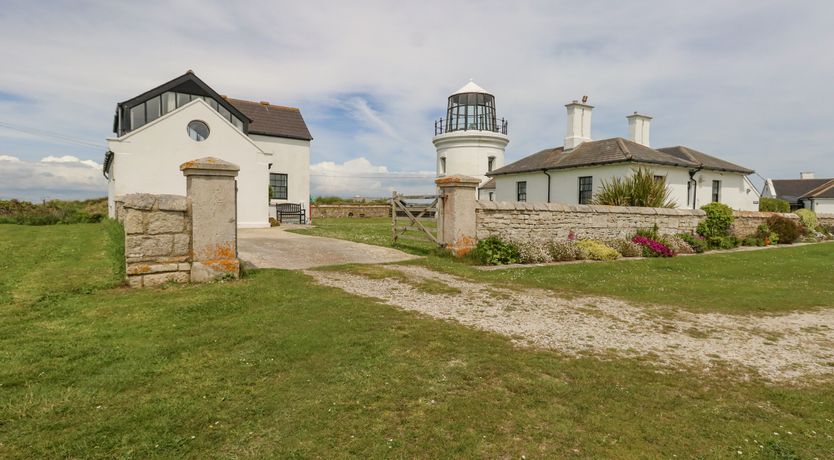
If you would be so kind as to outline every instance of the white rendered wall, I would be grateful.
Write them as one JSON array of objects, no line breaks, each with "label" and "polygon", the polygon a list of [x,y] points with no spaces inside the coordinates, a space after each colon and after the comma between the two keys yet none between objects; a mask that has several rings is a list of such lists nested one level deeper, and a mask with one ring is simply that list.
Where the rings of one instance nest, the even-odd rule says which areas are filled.
[{"label": "white rendered wall", "polygon": [[[108,147],[115,155],[108,187],[109,201],[116,197],[131,193],[175,194],[186,195],[186,179],[178,168],[182,163],[199,158],[211,156],[236,164],[241,168],[237,178],[238,194],[238,227],[268,227],[268,163],[274,162],[272,154],[265,153],[251,140],[202,100],[197,100],[117,139],[108,139]],[[209,126],[210,133],[207,139],[201,142],[194,141],[187,135],[187,124],[193,120],[201,120]],[[110,217],[114,217],[113,209]]]},{"label": "white rendered wall", "polygon": [[[592,176],[594,195],[599,191],[603,183],[612,181],[614,177],[629,177],[636,166],[632,164],[621,164],[549,171],[551,178],[551,203],[579,204],[579,177]],[[759,199],[754,190],[747,194],[746,190],[744,176],[740,174],[701,171],[694,177],[699,180],[697,197],[695,207],[699,208],[711,201],[712,179],[722,180],[721,201],[734,209],[753,211],[758,210],[758,205],[753,203]],[[542,172],[496,176],[496,201],[516,202],[516,181],[527,181],[527,202],[540,203],[547,202],[547,176]],[[667,185],[672,192],[670,198],[676,203],[678,208],[694,208],[691,199],[687,205],[687,183],[689,179],[688,169],[684,168],[650,165],[654,175],[665,175]]]},{"label": "white rendered wall", "polygon": [[[435,136],[433,140],[437,152],[437,177],[457,174],[480,178],[482,184],[488,180],[487,175],[489,157],[494,157],[493,170],[504,166],[504,156],[505,148],[509,141],[507,135],[485,131],[456,131]],[[446,167],[444,172],[441,165],[441,158],[445,158]]]},{"label": "white rendered wall", "polygon": [[813,210],[817,213],[821,213],[834,214],[834,199],[817,198],[813,202]]},{"label": "white rendered wall", "polygon": [[[288,191],[286,200],[273,199],[270,203],[301,203],[305,210],[309,221],[310,215],[309,203],[310,191],[310,175],[309,171],[310,153],[310,141],[255,135],[251,135],[250,138],[265,152],[272,153],[272,167],[268,173],[279,173],[288,175]],[[264,188],[264,194],[268,193]]]}]

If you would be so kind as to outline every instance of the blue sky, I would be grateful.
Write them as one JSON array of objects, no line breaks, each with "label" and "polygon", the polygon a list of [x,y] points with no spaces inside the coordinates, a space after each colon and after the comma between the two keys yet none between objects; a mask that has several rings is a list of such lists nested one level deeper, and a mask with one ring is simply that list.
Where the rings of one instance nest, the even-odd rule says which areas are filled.
[{"label": "blue sky", "polygon": [[592,137],[626,136],[626,115],[635,111],[652,115],[653,146],[685,145],[752,168],[765,177],[798,177],[799,171],[812,170],[819,176],[834,177],[834,57],[832,53],[834,2],[721,1],[537,2],[478,1],[474,2],[247,2],[245,8],[233,2],[192,1],[94,2],[40,2],[0,0],[0,61],[5,64],[0,76],[0,198],[74,197],[104,195],[104,181],[95,164],[101,162],[115,104],[192,69],[222,95],[300,107],[315,138],[312,145],[313,194],[388,195],[391,188],[408,191],[432,189],[426,177],[434,170],[433,120],[443,115],[447,96],[471,78],[496,95],[499,116],[509,118],[508,162],[563,142],[565,126],[564,104],[587,94],[595,107]]}]

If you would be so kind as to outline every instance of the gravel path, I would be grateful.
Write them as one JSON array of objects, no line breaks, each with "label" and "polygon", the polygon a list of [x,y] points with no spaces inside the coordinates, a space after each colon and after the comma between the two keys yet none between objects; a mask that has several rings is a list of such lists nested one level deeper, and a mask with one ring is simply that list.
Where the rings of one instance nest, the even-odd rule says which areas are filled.
[{"label": "gravel path", "polygon": [[468,281],[421,267],[388,265],[390,269],[399,270],[415,280],[432,279],[459,289],[461,294],[431,294],[394,279],[371,279],[344,272],[307,271],[321,284],[339,288],[350,293],[379,299],[404,309],[416,311],[438,318],[455,320],[466,325],[507,335],[520,344],[554,349],[573,355],[591,353],[646,357],[663,366],[695,366],[708,371],[716,365],[729,366],[742,371],[742,375],[756,374],[775,382],[815,380],[834,376],[834,308],[772,316],[700,314],[677,310],[670,316],[668,308],[657,309],[638,307],[623,301],[601,297],[560,298],[553,292],[532,289],[510,290]]}]

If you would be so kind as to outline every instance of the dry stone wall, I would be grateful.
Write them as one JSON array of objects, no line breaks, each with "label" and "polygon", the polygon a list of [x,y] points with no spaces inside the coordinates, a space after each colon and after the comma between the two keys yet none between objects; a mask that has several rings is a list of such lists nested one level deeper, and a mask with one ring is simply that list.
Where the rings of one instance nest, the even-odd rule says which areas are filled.
[{"label": "dry stone wall", "polygon": [[766,223],[767,219],[774,215],[780,215],[786,218],[798,221],[799,217],[795,214],[791,213],[760,212],[746,211],[734,211],[733,234],[742,238],[750,235],[756,233],[758,227],[762,224]]},{"label": "dry stone wall", "polygon": [[828,214],[820,213],[822,214],[817,214],[818,223],[821,225],[830,226],[834,226],[834,214]]},{"label": "dry stone wall", "polygon": [[557,239],[567,239],[572,232],[578,238],[604,239],[629,237],[638,229],[650,228],[655,224],[661,234],[691,233],[706,214],[700,210],[578,205],[571,205],[551,203],[502,203],[479,201],[476,208],[476,230],[478,239],[495,236],[514,241],[543,241]]},{"label": "dry stone wall", "polygon": [[186,197],[174,195],[131,194],[117,199],[117,207],[122,210],[119,216],[125,228],[125,248],[126,270],[129,286],[134,287],[145,287],[156,286],[170,282],[185,283],[189,282],[191,269],[191,230]]},{"label": "dry stone wall", "polygon": [[357,204],[355,205],[313,205],[311,208],[311,216],[313,219],[318,218],[339,217],[337,218],[352,217],[390,217],[391,209],[390,205],[377,205]]}]

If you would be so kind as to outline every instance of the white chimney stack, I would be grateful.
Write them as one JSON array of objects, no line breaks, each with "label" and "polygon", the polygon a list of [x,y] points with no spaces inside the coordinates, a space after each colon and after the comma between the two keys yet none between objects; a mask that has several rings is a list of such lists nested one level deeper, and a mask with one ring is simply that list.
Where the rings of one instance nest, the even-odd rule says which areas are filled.
[{"label": "white chimney stack", "polygon": [[635,112],[631,115],[627,116],[629,131],[629,139],[632,141],[650,148],[650,123],[652,117]]},{"label": "white chimney stack", "polygon": [[572,150],[584,142],[591,140],[591,117],[593,106],[586,105],[587,98],[583,98],[583,102],[579,102],[575,100],[566,105],[567,111],[567,130],[564,145],[565,150]]},{"label": "white chimney stack", "polygon": [[802,180],[809,179],[815,179],[815,175],[813,171],[808,171],[804,172],[801,172],[800,175],[800,179],[804,179]]}]

